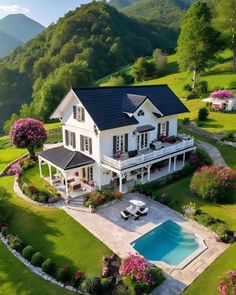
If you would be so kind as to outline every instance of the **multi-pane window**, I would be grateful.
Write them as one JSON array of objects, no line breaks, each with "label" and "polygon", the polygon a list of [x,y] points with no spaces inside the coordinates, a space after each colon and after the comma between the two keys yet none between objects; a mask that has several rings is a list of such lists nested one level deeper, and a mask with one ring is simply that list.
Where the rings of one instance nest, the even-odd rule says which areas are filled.
[{"label": "multi-pane window", "polygon": [[144,116],[144,111],[143,110],[139,110],[138,115],[139,116]]},{"label": "multi-pane window", "polygon": [[145,133],[141,133],[137,135],[137,149],[140,150],[144,149],[148,147],[148,134],[146,131]]},{"label": "multi-pane window", "polygon": [[165,137],[166,133],[166,121],[165,123],[161,123],[161,135],[164,135]]},{"label": "multi-pane window", "polygon": [[119,135],[117,136],[116,137],[116,151],[119,151],[124,152],[125,150],[125,135]]},{"label": "multi-pane window", "polygon": [[65,142],[66,146],[70,146],[74,148],[76,148],[76,136],[75,132],[72,132],[68,130],[65,130]]},{"label": "multi-pane window", "polygon": [[80,135],[80,147],[81,151],[88,152],[90,154],[92,154],[92,139],[90,137],[86,136]]},{"label": "multi-pane window", "polygon": [[82,173],[83,171],[83,178],[84,178],[88,181],[93,181],[93,175],[94,177],[93,172],[93,167],[85,167],[87,168],[83,168]]},{"label": "multi-pane window", "polygon": [[83,107],[79,106],[80,107],[76,106],[73,106],[73,115],[74,119],[75,119],[81,122],[85,121],[85,111]]}]

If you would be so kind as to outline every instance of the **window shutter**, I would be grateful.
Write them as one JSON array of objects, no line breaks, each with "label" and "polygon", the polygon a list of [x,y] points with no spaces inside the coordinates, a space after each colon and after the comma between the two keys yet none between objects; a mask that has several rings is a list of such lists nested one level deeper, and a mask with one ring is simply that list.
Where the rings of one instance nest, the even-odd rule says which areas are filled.
[{"label": "window shutter", "polygon": [[128,134],[125,134],[125,152],[128,152]]},{"label": "window shutter", "polygon": [[113,136],[113,154],[117,153],[116,152],[116,136]]},{"label": "window shutter", "polygon": [[86,177],[86,173],[85,168],[82,168],[82,176],[85,180]]},{"label": "window shutter", "polygon": [[92,154],[92,138],[89,138],[89,154]]},{"label": "window shutter", "polygon": [[73,118],[76,119],[77,117],[77,107],[75,106],[73,106]]},{"label": "window shutter", "polygon": [[160,139],[160,134],[161,136],[160,132],[161,134],[161,123],[158,123],[158,128],[157,139]]},{"label": "window shutter", "polygon": [[74,131],[72,134],[72,144],[73,148],[76,148],[76,137]]},{"label": "window shutter", "polygon": [[166,135],[168,138],[169,134],[169,121],[167,121],[166,124]]},{"label": "window shutter", "polygon": [[85,121],[85,112],[84,108],[81,108],[81,120],[84,121]]},{"label": "window shutter", "polygon": [[83,151],[84,151],[84,136],[82,135],[80,135],[80,150]]},{"label": "window shutter", "polygon": [[65,143],[67,147],[69,144],[69,134],[68,130],[65,130]]}]

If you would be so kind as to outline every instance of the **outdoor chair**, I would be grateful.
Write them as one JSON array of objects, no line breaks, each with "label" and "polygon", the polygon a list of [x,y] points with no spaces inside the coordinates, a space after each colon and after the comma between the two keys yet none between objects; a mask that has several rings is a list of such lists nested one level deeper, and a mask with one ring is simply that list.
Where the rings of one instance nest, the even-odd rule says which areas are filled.
[{"label": "outdoor chair", "polygon": [[132,205],[128,207],[127,206],[126,210],[129,214],[133,216],[136,221],[140,216],[137,209],[134,209]]},{"label": "outdoor chair", "polygon": [[121,216],[124,220],[128,220],[128,219],[130,215],[128,211],[125,210],[120,212]]},{"label": "outdoor chair", "polygon": [[138,213],[142,216],[147,215],[149,210],[148,209],[147,207],[141,207],[140,209],[139,207]]}]

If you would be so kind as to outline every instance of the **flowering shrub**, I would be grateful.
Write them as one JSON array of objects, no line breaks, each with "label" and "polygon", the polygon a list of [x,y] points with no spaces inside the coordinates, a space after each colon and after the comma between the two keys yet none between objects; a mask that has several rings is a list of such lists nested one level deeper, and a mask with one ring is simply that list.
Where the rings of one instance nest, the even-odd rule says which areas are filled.
[{"label": "flowering shrub", "polygon": [[15,175],[19,175],[17,176],[21,175],[22,171],[21,166],[21,161],[19,160],[17,161],[10,166],[6,172],[7,175],[10,176]]},{"label": "flowering shrub", "polygon": [[220,281],[218,288],[222,295],[231,295],[236,294],[236,272],[235,270],[231,270],[226,273],[225,277],[223,277]]},{"label": "flowering shrub", "polygon": [[88,207],[90,205],[96,207],[111,201],[115,199],[121,199],[122,195],[123,194],[118,191],[115,191],[111,189],[105,189],[101,190],[98,190],[94,192],[89,193],[88,196],[88,200],[83,204]]},{"label": "flowering shrub", "polygon": [[44,130],[43,124],[41,121],[30,118],[24,118],[26,119],[21,119],[16,121],[11,128],[9,136],[11,145],[15,146],[18,148],[26,148],[28,151],[31,158],[35,158],[35,153],[34,151],[35,147],[40,147],[47,138],[47,134],[45,128]]},{"label": "flowering shrub", "polygon": [[225,193],[233,188],[236,180],[236,172],[229,168],[221,168],[213,165],[211,166],[204,166],[198,169],[193,176],[190,186],[191,190],[204,199],[215,200],[220,197],[225,197]]},{"label": "flowering shrub", "polygon": [[152,289],[153,289],[153,286],[156,286],[162,282],[163,278],[162,273],[159,269],[155,268],[155,269],[150,267],[145,259],[141,256],[133,253],[134,254],[130,254],[127,258],[123,260],[120,269],[120,274],[126,281],[126,279],[130,280],[135,287],[134,286],[135,291],[148,292]]},{"label": "flowering shrub", "polygon": [[233,97],[234,96],[232,92],[232,91],[224,89],[222,90],[218,90],[213,92],[213,94],[212,92],[210,96],[213,98],[220,99],[228,99]]}]

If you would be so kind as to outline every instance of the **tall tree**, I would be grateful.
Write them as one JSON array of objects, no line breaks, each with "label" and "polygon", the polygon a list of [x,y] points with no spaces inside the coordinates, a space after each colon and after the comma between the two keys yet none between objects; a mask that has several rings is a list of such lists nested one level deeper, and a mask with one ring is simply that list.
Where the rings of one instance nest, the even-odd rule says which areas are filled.
[{"label": "tall tree", "polygon": [[227,48],[230,48],[233,52],[233,72],[236,72],[236,1],[234,0],[219,0],[219,2],[217,6],[216,7],[216,12],[217,14],[215,24],[216,22],[216,26],[221,33],[226,42],[227,46]]},{"label": "tall tree", "polygon": [[188,10],[184,18],[182,23],[180,35],[178,40],[177,55],[177,60],[181,71],[186,71],[193,72],[192,85],[192,89],[196,90],[197,79],[197,75],[205,70],[215,59],[215,55],[219,48],[219,32],[215,30],[212,26],[212,17],[210,9],[206,3],[199,2],[192,5]]}]

